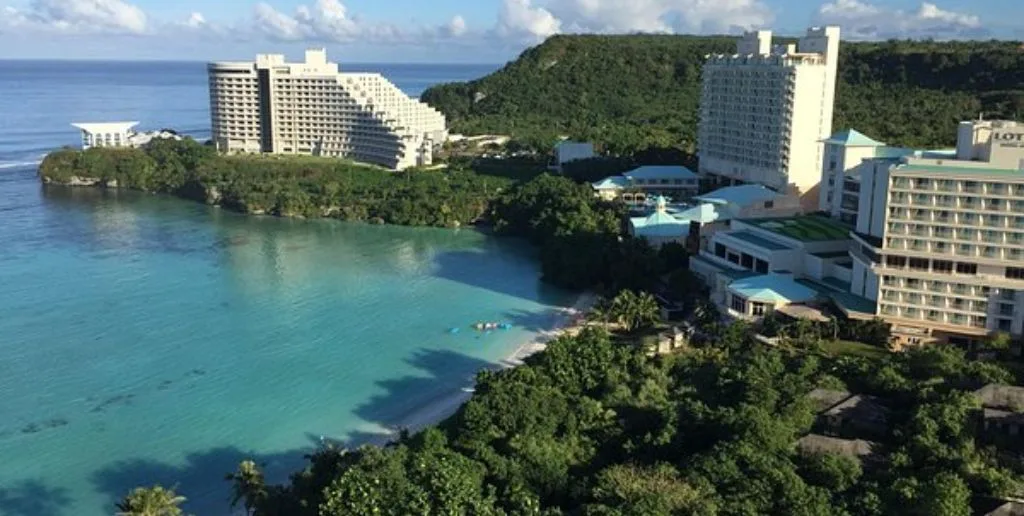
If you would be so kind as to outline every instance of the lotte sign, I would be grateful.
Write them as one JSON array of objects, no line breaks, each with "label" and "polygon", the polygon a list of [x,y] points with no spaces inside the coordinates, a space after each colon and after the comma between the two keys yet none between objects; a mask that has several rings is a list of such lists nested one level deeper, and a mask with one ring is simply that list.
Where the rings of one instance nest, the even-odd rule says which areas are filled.
[{"label": "lotte sign", "polygon": [[1024,132],[1017,133],[1013,132],[994,132],[992,136],[992,142],[997,146],[1001,148],[1024,148]]}]

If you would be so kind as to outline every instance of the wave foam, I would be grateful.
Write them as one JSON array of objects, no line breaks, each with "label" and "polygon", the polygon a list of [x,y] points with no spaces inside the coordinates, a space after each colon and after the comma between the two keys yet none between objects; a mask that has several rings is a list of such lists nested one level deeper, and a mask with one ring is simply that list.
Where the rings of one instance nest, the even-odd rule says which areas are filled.
[{"label": "wave foam", "polygon": [[12,162],[0,162],[0,170],[7,169],[26,167],[34,166],[38,166],[42,160],[38,160],[36,161]]}]

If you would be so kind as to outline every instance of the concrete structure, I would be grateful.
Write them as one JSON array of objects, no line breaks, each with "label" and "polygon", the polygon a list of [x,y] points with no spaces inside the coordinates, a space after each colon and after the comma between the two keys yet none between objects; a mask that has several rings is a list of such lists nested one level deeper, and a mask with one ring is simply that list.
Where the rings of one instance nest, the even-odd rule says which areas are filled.
[{"label": "concrete structure", "polygon": [[592,184],[596,194],[606,200],[620,199],[629,204],[645,204],[649,196],[665,196],[677,201],[695,195],[699,187],[697,175],[683,166],[642,166],[618,176],[611,176]]},{"label": "concrete structure", "polygon": [[771,46],[771,31],[747,32],[739,42],[736,55],[709,55],[703,68],[702,92],[698,133],[698,151],[701,175],[737,182],[762,184],[777,191],[783,191],[792,183],[804,194],[810,208],[817,207],[818,199],[815,187],[820,179],[819,171],[822,160],[822,140],[831,134],[840,34],[838,26],[809,28],[797,45]]},{"label": "concrete structure", "polygon": [[553,160],[550,169],[561,173],[563,165],[572,161],[587,159],[593,158],[595,156],[593,143],[587,142],[578,142],[567,140],[563,140],[555,145],[553,151]]},{"label": "concrete structure", "polygon": [[877,314],[892,324],[897,345],[950,341],[966,345],[999,330],[1017,336],[1024,334],[1024,169],[1024,125],[1000,121],[961,122],[956,153],[934,154],[911,153],[896,159],[886,157],[865,159],[860,167],[857,224],[853,233],[851,293],[877,302]]},{"label": "concrete structure", "polygon": [[136,121],[122,122],[86,123],[73,123],[71,125],[81,130],[82,138],[82,149],[88,149],[94,147],[125,147],[130,146],[129,139],[134,133],[133,128],[140,123]]},{"label": "concrete structure", "polygon": [[432,164],[433,146],[442,144],[447,136],[445,118],[440,112],[406,95],[380,74],[339,72],[338,65],[327,61],[326,50],[307,50],[303,63],[287,63],[282,55],[258,55],[255,62],[221,62],[208,64],[212,133],[212,139],[221,152],[256,152],[282,154],[305,154],[346,158],[396,169]]},{"label": "concrete structure", "polygon": [[183,137],[174,132],[166,130],[137,132],[133,129],[139,122],[113,122],[109,123],[74,123],[73,126],[81,130],[82,134],[82,150],[94,147],[142,147],[156,139],[168,139],[181,140]]},{"label": "concrete structure", "polygon": [[[690,259],[690,270],[703,279],[710,289],[712,301],[735,317],[759,317],[768,311],[793,303],[806,303],[848,293],[852,263],[848,253],[850,228],[836,221],[817,215],[802,215],[794,217],[732,220],[730,230],[716,232],[711,236],[708,245]],[[763,306],[756,309],[748,305],[752,297]],[[757,296],[747,295],[755,290],[765,291]]]},{"label": "concrete structure", "polygon": [[998,384],[989,384],[974,392],[981,405],[980,418],[981,428],[986,432],[987,436],[1004,445],[1008,444],[1015,448],[1024,447],[1020,442],[1020,436],[1024,434],[1024,387]]}]

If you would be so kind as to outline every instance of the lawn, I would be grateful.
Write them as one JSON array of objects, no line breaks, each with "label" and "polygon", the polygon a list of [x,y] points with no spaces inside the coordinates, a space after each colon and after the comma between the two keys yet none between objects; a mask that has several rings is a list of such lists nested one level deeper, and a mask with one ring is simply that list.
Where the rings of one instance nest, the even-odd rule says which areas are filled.
[{"label": "lawn", "polygon": [[829,218],[817,215],[803,215],[794,217],[771,219],[758,219],[747,221],[761,228],[796,240],[808,242],[813,241],[839,240],[848,238],[850,228]]},{"label": "lawn", "polygon": [[840,340],[834,341],[823,341],[821,345],[823,351],[828,354],[834,356],[856,356],[865,358],[876,359],[883,357],[890,352],[882,348],[854,341]]}]

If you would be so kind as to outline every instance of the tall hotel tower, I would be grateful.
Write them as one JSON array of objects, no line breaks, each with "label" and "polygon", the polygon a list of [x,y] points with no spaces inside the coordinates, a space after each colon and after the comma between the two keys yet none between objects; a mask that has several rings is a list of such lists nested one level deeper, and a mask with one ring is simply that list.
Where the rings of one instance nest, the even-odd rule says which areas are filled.
[{"label": "tall hotel tower", "polygon": [[283,55],[258,55],[255,62],[217,62],[208,65],[212,136],[218,150],[231,153],[240,152],[317,155],[346,158],[396,169],[431,164],[433,145],[442,143],[447,135],[445,118],[440,112],[408,96],[381,75],[374,73],[340,73],[337,64],[328,62],[325,49],[306,51],[304,63],[286,63]]},{"label": "tall hotel tower", "polygon": [[736,55],[710,55],[704,65],[698,137],[699,170],[703,176],[726,179],[731,183],[757,183],[778,191],[785,191],[789,185],[795,185],[813,208],[817,207],[817,194],[810,191],[819,183],[823,148],[821,141],[831,136],[840,32],[839,26],[810,28],[797,44],[772,46],[772,33],[768,31],[748,32],[740,39]]}]

